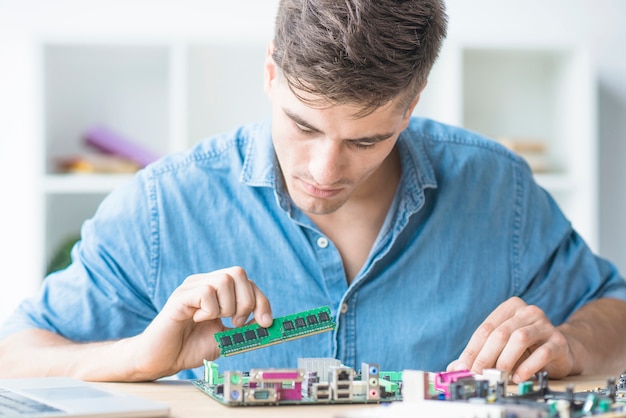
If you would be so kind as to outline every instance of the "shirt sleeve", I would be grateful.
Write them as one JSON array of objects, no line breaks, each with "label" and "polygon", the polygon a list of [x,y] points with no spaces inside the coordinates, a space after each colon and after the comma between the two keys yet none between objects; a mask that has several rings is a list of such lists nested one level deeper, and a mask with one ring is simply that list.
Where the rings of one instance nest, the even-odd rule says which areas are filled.
[{"label": "shirt sleeve", "polygon": [[69,339],[80,342],[99,341],[136,335],[146,327],[158,311],[152,303],[156,262],[158,236],[150,203],[151,197],[150,182],[145,180],[146,175],[143,171],[127,184],[120,187],[105,198],[93,218],[85,222],[81,230],[81,239],[72,250],[72,263],[68,268],[51,274],[45,278],[37,295],[22,302],[0,329],[0,338],[27,328],[39,328],[55,332]]},{"label": "shirt sleeve", "polygon": [[605,297],[621,299],[626,301],[626,283],[613,264],[593,253],[583,239],[575,230],[563,214],[552,196],[536,184],[526,166],[522,165],[516,193],[517,205],[516,232],[512,252],[514,271],[514,281],[518,286],[519,296],[528,303],[541,307],[554,324],[558,325],[566,321],[571,314],[590,301]]}]

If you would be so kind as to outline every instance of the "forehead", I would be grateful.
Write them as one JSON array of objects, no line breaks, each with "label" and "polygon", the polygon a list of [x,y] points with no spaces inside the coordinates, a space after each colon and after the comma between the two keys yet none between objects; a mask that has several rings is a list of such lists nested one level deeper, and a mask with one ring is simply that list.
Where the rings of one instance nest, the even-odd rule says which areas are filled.
[{"label": "forehead", "polygon": [[[323,109],[341,107],[351,109],[352,118],[358,119],[380,110],[392,109],[396,110],[400,113],[405,113],[407,107],[405,104],[406,99],[400,95],[379,106],[374,106],[353,101],[339,101],[328,98],[333,96],[332,92],[327,94],[321,93],[317,93],[312,86],[310,90],[306,89],[311,85],[299,78],[294,86],[289,77],[287,77],[279,66],[275,65],[275,81],[272,85],[273,89],[278,89],[286,96],[293,100],[298,100],[304,106],[314,109],[323,110]],[[305,87],[298,89],[297,85]]]},{"label": "forehead", "polygon": [[303,105],[292,108],[285,106],[280,108],[283,120],[282,125],[294,124],[300,128],[323,135],[330,139],[337,141],[364,142],[375,143],[396,137],[404,127],[405,118],[400,117],[396,112],[391,112],[389,108],[377,109],[365,116],[355,117],[355,107],[344,105],[327,106],[323,108],[313,108]]},{"label": "forehead", "polygon": [[353,121],[363,121],[371,119],[389,118],[394,119],[398,117],[402,118],[404,114],[397,98],[379,107],[373,108],[364,107],[356,103],[342,103],[330,102],[322,96],[305,91],[292,88],[284,78],[280,82],[276,84],[278,103],[283,110],[303,118],[307,115],[326,115],[336,119],[341,119],[346,122]]}]

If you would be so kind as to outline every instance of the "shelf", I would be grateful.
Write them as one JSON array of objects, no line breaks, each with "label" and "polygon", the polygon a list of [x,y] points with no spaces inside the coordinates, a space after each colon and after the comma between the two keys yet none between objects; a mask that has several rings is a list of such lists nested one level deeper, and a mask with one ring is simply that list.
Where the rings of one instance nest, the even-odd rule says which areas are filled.
[{"label": "shelf", "polygon": [[503,138],[538,141],[545,144],[545,159],[551,171],[572,171],[570,145],[587,142],[585,130],[577,131],[571,129],[573,121],[567,103],[571,101],[577,102],[585,99],[585,90],[580,88],[581,79],[568,77],[578,50],[570,48],[556,48],[530,49],[518,47],[513,49],[467,48],[463,50],[463,125],[496,139]]},{"label": "shelf", "polygon": [[75,234],[83,220],[91,216],[106,194],[130,179],[133,174],[57,174],[57,162],[94,152],[85,143],[84,134],[95,126],[103,126],[158,155],[185,150],[205,137],[235,128],[244,123],[260,121],[270,116],[270,104],[262,87],[266,45],[265,41],[255,40],[222,43],[212,42],[185,42],[179,39],[171,43],[149,42],[145,43],[127,42],[112,43],[90,42],[44,42],[41,46],[41,63],[43,131],[42,139],[43,161],[41,184],[44,205],[42,217],[44,226],[42,251],[48,264],[53,249],[67,236]]},{"label": "shelf", "polygon": [[43,189],[46,194],[72,194],[107,193],[122,184],[128,181],[132,178],[133,174],[49,174],[44,177],[43,184]]},{"label": "shelf", "polygon": [[87,152],[82,136],[93,126],[104,126],[157,154],[164,154],[170,150],[170,122],[171,108],[170,101],[171,53],[169,45],[157,45],[57,44],[44,44],[42,48],[45,173],[55,173],[55,160]]}]

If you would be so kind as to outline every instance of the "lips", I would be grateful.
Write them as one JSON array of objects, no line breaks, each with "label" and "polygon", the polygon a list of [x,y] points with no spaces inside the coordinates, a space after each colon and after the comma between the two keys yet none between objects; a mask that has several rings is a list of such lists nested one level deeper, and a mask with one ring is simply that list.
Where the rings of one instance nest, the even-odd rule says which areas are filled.
[{"label": "lips", "polygon": [[330,198],[335,196],[343,190],[340,188],[320,188],[302,180],[299,180],[303,186],[304,191],[308,194],[314,197],[321,198]]}]

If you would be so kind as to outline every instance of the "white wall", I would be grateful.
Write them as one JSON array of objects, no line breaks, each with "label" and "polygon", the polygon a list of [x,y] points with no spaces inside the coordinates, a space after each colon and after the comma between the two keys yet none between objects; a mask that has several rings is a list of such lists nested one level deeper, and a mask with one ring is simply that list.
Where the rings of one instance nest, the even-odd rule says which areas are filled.
[{"label": "white wall", "polygon": [[599,208],[599,254],[613,261],[626,276],[626,191],[626,102],[626,14],[626,2],[622,0],[505,0],[447,0],[450,19],[450,35],[464,38],[471,37],[482,38],[491,34],[496,39],[512,32],[525,30],[528,34],[528,42],[541,43],[542,39],[583,42],[589,45],[597,75],[598,94]]},{"label": "white wall", "polygon": [[[36,43],[43,38],[79,41],[83,39],[140,39],[212,38],[220,40],[251,37],[270,37],[277,0],[232,0],[228,1],[194,0],[91,0],[0,0],[0,190],[2,194],[0,206],[0,321],[25,296],[33,293],[39,280],[39,254],[33,254],[33,242],[41,236],[37,231],[40,226],[38,207],[38,160],[43,157],[37,144],[40,132],[37,97],[39,93]],[[618,0],[448,0],[451,35],[464,37],[484,33],[499,37],[515,26],[518,30],[527,30],[529,39],[538,42],[547,38],[587,40],[591,46],[598,77],[600,160],[600,254],[614,260],[622,272],[626,272],[626,134],[626,52],[626,1]]]},{"label": "white wall", "polygon": [[592,20],[593,25],[592,34],[596,48],[595,53],[598,76],[599,112],[599,134],[600,146],[599,151],[600,231],[600,254],[617,263],[623,275],[626,275],[626,24],[626,2],[619,0],[600,0],[594,2],[597,8]]}]

